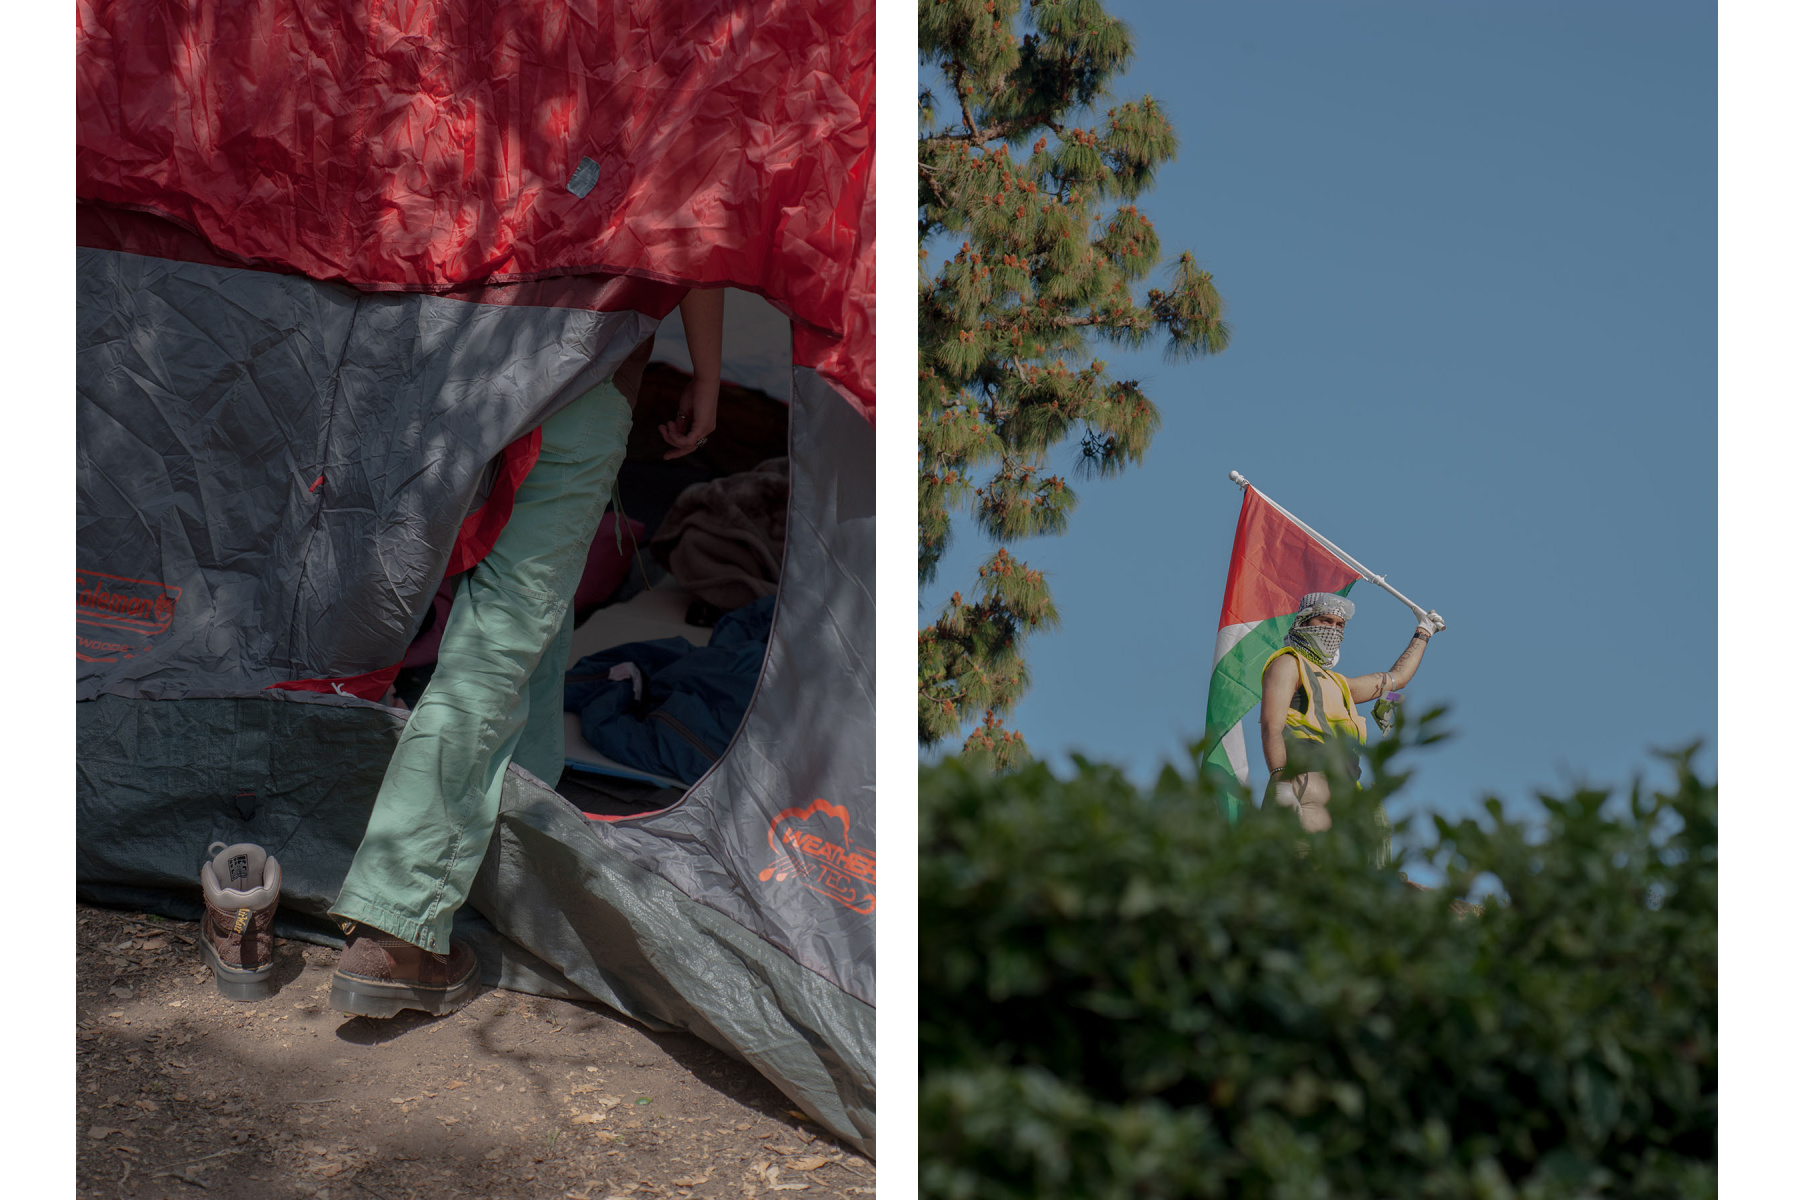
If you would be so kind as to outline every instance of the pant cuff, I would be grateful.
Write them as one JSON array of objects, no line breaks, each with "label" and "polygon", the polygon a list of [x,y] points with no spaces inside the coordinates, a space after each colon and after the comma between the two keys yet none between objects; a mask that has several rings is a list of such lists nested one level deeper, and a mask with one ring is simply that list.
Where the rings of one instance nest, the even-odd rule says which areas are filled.
[{"label": "pant cuff", "polygon": [[406,913],[346,891],[341,893],[329,912],[333,918],[357,922],[441,955],[449,953],[451,930],[454,924],[454,910],[428,918]]}]

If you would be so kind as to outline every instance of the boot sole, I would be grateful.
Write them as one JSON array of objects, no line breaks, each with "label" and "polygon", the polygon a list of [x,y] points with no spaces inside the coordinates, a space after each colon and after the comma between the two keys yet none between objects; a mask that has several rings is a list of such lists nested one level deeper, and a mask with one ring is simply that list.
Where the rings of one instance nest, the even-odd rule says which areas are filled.
[{"label": "boot sole", "polygon": [[328,1003],[332,1009],[353,1015],[375,1018],[391,1018],[406,1010],[420,1011],[432,1016],[444,1016],[459,1010],[475,998],[480,986],[479,971],[472,971],[463,979],[442,987],[429,987],[353,975],[338,971],[333,974]]},{"label": "boot sole", "polygon": [[225,964],[209,941],[202,941],[201,946],[204,959],[212,971],[218,991],[227,999],[238,1002],[252,1002],[266,999],[273,994],[273,963],[255,969],[236,967]]}]

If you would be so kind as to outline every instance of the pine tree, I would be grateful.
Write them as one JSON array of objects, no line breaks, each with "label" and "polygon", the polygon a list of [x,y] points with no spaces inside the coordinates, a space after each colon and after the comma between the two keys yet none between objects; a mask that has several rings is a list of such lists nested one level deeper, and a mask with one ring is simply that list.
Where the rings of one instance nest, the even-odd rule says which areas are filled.
[{"label": "pine tree", "polygon": [[[1230,335],[1211,276],[1185,251],[1173,263],[1164,286],[1135,291],[1163,261],[1156,230],[1135,205],[1176,150],[1176,136],[1160,105],[1151,97],[1098,110],[1133,56],[1131,34],[1095,0],[1002,0],[919,0],[920,56],[941,75],[946,120],[939,125],[939,101],[930,89],[921,90],[919,155],[919,578],[930,584],[950,542],[953,512],[969,512],[979,532],[1001,544],[982,567],[972,597],[957,592],[919,639],[919,739],[935,745],[977,720],[963,751],[1006,768],[1028,757],[1024,741],[1002,721],[1030,685],[1022,644],[1032,632],[1056,627],[1059,618],[1044,577],[1007,550],[1005,543],[1065,531],[1077,494],[1047,463],[1053,449],[1073,444],[1075,475],[1100,478],[1141,462],[1160,423],[1159,411],[1134,380],[1115,380],[1090,352],[1094,338],[1135,349],[1160,335],[1175,362],[1225,349]],[[934,276],[928,273],[929,244],[940,238],[962,242]]]}]

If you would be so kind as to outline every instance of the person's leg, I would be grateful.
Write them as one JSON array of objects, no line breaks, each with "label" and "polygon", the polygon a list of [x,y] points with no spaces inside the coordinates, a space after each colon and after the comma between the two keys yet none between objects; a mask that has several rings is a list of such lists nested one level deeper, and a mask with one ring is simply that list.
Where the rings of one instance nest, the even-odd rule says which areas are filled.
[{"label": "person's leg", "polygon": [[1322,832],[1331,829],[1332,820],[1328,810],[1330,798],[1330,786],[1327,776],[1322,772],[1308,772],[1297,777],[1295,781],[1295,795],[1300,823],[1307,832]]},{"label": "person's leg", "polygon": [[511,760],[553,788],[557,785],[565,763],[564,683],[574,628],[573,609],[566,608],[562,626],[541,658],[526,687],[525,696],[527,716]]},{"label": "person's leg", "polygon": [[[449,953],[453,915],[465,900],[497,819],[502,779],[530,715],[527,688],[547,655],[567,657],[567,641],[556,649],[588,551],[623,455],[630,425],[630,405],[608,384],[587,394],[544,424],[541,456],[519,489],[511,518],[490,553],[459,585],[431,682],[413,710],[387,771],[362,842],[332,911],[334,916],[385,932],[440,956]],[[561,728],[560,695],[554,706],[540,704]],[[547,665],[560,680],[562,662]]]},{"label": "person's leg", "polygon": [[1295,811],[1303,829],[1309,832],[1322,832],[1331,828],[1332,822],[1328,810],[1330,791],[1328,780],[1324,772],[1302,772],[1291,778],[1276,781],[1271,793],[1277,804]]}]

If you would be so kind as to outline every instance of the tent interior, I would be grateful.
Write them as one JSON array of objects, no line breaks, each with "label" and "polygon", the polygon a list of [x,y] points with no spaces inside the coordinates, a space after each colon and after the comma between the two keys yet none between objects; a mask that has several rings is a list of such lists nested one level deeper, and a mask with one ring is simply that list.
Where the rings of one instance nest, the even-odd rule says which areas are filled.
[{"label": "tent interior", "polygon": [[[721,619],[738,610],[765,649],[771,598],[779,582],[782,538],[786,522],[788,420],[793,373],[791,321],[760,295],[726,288],[718,424],[703,447],[688,456],[669,460],[657,427],[673,418],[692,367],[679,309],[662,321],[645,371],[628,449],[606,518],[597,532],[576,604],[574,637],[566,669],[576,678],[584,661],[602,655],[608,668],[628,662],[637,668],[632,700],[586,712],[602,733],[586,737],[578,690],[564,714],[566,765],[556,790],[593,819],[612,819],[657,811],[672,806],[725,750],[741,723],[762,662],[754,643],[698,664],[682,647],[707,648]],[[386,702],[403,709],[417,702],[434,670],[436,637],[448,612],[455,578],[441,584]],[[686,689],[686,710],[703,719],[684,723],[659,700],[655,669],[683,661],[677,687]]]}]

